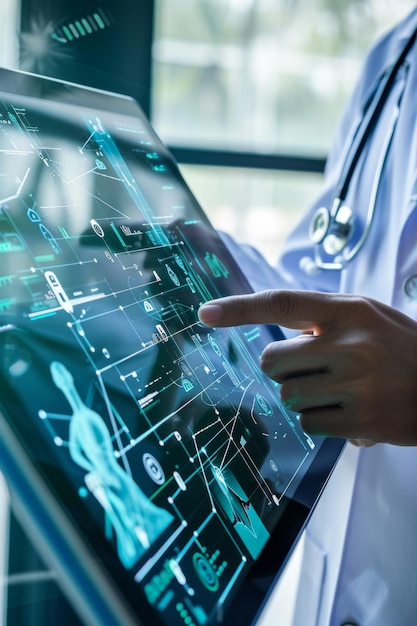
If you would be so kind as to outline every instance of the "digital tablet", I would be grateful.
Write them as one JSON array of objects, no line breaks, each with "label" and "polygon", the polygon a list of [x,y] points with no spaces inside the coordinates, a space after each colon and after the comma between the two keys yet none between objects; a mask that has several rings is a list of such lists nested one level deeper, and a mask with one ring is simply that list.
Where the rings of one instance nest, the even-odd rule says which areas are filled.
[{"label": "digital tablet", "polygon": [[266,343],[284,337],[280,331],[258,326],[210,330],[199,322],[197,312],[202,302],[227,294],[249,292],[249,285],[185,183],[176,165],[133,99],[23,73],[0,70],[0,467],[8,482],[14,509],[44,558],[53,566],[65,591],[84,624],[176,626],[254,623],[343,447],[341,440],[312,438],[301,429],[298,416],[281,406],[278,386],[262,374],[257,363]]}]

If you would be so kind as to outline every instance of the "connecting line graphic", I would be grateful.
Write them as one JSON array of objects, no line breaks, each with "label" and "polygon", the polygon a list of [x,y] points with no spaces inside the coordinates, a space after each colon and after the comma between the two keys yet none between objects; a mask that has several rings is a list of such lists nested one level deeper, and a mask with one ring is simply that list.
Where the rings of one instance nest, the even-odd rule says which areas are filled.
[{"label": "connecting line graphic", "polygon": [[[106,298],[114,294],[94,294],[96,295],[87,296],[80,298],[74,298],[67,300],[72,306],[90,303],[91,302]],[[30,313],[28,313],[28,318],[33,319],[47,315],[59,312],[63,309],[61,305],[60,306]]]},{"label": "connecting line graphic", "polygon": [[82,178],[89,174],[93,173],[99,168],[95,167],[88,170],[83,171],[82,173],[72,179],[68,180],[62,179],[65,184],[69,185]]},{"label": "connecting line graphic", "polygon": [[103,198],[92,193],[92,192],[85,188],[80,186],[80,190],[81,189],[86,192],[85,193],[89,195],[96,200],[109,208],[123,217],[127,219],[128,219],[129,216],[125,214],[114,206],[103,200]]},{"label": "connecting line graphic", "polygon": [[223,606],[229,594],[232,590],[238,577],[246,565],[246,561],[247,561],[246,557],[242,556],[242,561],[239,566],[236,570],[233,576],[230,580],[227,586],[219,599],[217,604],[218,608],[218,615],[220,612],[219,619],[223,611]]},{"label": "connecting line graphic", "polygon": [[240,409],[245,398],[247,392],[251,386],[255,382],[253,379],[247,386],[244,390],[244,392],[241,397],[235,416],[233,417],[232,426],[230,431],[228,443],[221,462],[220,465],[220,470],[222,469],[224,464],[231,445],[233,441],[233,433],[238,419],[240,414]]},{"label": "connecting line graphic", "polygon": [[92,132],[95,131],[99,136],[99,138],[95,137],[95,141],[100,144],[101,149],[105,154],[117,175],[120,177],[122,183],[138,209],[139,209],[151,226],[154,235],[159,244],[168,245],[170,243],[166,235],[160,226],[153,224],[154,214],[139,186],[133,178],[131,173],[116,144],[111,136],[102,126],[101,121],[97,117],[94,123],[88,116],[84,116],[85,124]]},{"label": "connecting line graphic", "polygon": [[38,410],[38,416],[44,423],[52,439],[57,446],[62,447],[68,447],[69,444],[60,437],[57,434],[53,427],[51,426],[50,421],[57,421],[66,422],[69,424],[71,417],[67,415],[55,413],[48,413],[43,410]]},{"label": "connecting line graphic", "polygon": [[[270,487],[262,477],[260,470],[248,453],[244,445],[239,447],[230,435],[230,431],[226,428],[232,423],[234,428],[236,416],[224,424],[219,416],[213,423],[198,431],[191,436],[195,447],[196,453],[206,485],[210,500],[214,505],[210,491],[209,484],[205,470],[203,461],[200,454],[200,450],[197,441],[198,436],[216,426],[220,426],[221,430],[225,431],[228,438],[228,448],[232,443],[235,448],[238,455],[258,485],[268,502],[272,501],[278,506],[281,498],[273,493]],[[210,441],[212,442],[221,434],[217,431]],[[223,459],[223,467],[224,465],[225,456]]]},{"label": "connecting line graphic", "polygon": [[[230,389],[224,388],[223,395],[217,397],[215,401],[213,401],[207,391],[210,387],[214,387],[214,390],[222,392],[221,382],[229,375],[225,372],[217,376],[214,383],[208,387],[202,390],[200,394],[201,402],[205,405],[213,408],[216,414],[219,415],[219,412],[216,406],[225,401],[229,401],[229,397],[231,393]],[[220,385],[219,389],[216,385]]]},{"label": "connecting line graphic", "polygon": [[[8,149],[0,149],[0,154],[11,155],[26,156],[33,155],[33,151],[32,150],[28,150]],[[8,176],[6,175],[8,174],[4,175],[2,176]]]},{"label": "connecting line graphic", "polygon": [[162,546],[158,550],[140,569],[136,574],[134,578],[136,582],[142,581],[145,576],[151,571],[155,564],[160,560],[163,555],[167,554],[169,547],[175,542],[178,537],[188,526],[187,522],[184,519],[182,523],[176,530]]},{"label": "connecting line graphic", "polygon": [[[64,166],[68,167],[68,165],[64,163],[58,161],[54,161],[50,160],[49,162],[55,166],[57,173],[59,173],[61,180],[67,185],[71,184],[88,174],[93,174],[111,180],[122,182],[120,178],[116,176],[112,176],[103,172],[98,165],[95,166],[87,170],[82,168],[82,172],[75,176],[71,180],[65,177],[60,170],[58,166]],[[72,165],[72,169],[81,170],[81,167]],[[43,148],[46,150],[57,150],[60,148]]]},{"label": "connecting line graphic", "polygon": [[132,474],[130,466],[125,455],[120,456],[120,450],[122,447],[122,443],[119,433],[118,435],[119,430],[116,425],[114,416],[110,401],[107,392],[107,390],[100,374],[96,372],[98,381],[106,407],[108,416],[110,420],[116,440],[118,452],[118,458],[121,458],[123,464],[126,472],[132,477]]},{"label": "connecting line graphic", "polygon": [[[208,459],[208,464],[215,483],[222,493],[222,497],[226,499],[227,504],[230,508],[233,516],[233,524],[240,522],[256,537],[256,534],[248,511],[251,505],[250,500],[244,499],[228,484],[220,468],[216,466]],[[205,469],[200,456],[198,448],[197,451],[198,457],[205,482],[213,513],[217,513],[217,509],[210,490],[209,483]],[[224,507],[220,503],[220,508]]]},{"label": "connecting line graphic", "polygon": [[[67,414],[55,413],[51,412],[47,412],[42,409],[38,411],[38,417],[42,420],[52,439],[56,446],[60,448],[69,448],[69,441],[64,440],[57,433],[53,426],[51,426],[51,422],[63,422],[69,424],[71,420],[71,416]],[[123,428],[121,425],[119,432],[123,432]],[[114,441],[115,437],[111,437],[111,441]]]},{"label": "connecting line graphic", "polygon": [[11,196],[1,199],[0,200],[0,205],[1,205],[16,199],[20,197],[22,191],[28,177],[31,170],[31,169],[32,168],[28,167],[25,174],[23,178],[20,182],[19,186],[15,194]]},{"label": "connecting line graphic", "polygon": [[[140,443],[145,440],[152,434],[157,432],[159,428],[180,414],[182,410],[194,402],[201,392],[200,390],[195,396],[191,397],[185,402],[175,410],[171,412],[161,419],[154,425],[137,437],[127,445],[120,450],[120,455],[125,454],[134,447]],[[216,383],[212,382],[206,389],[206,390]],[[101,371],[102,372],[106,369],[110,368],[103,368]],[[160,438],[155,435],[159,442]],[[124,359],[120,361],[124,361],[128,359]]]},{"label": "connecting line graphic", "polygon": [[81,148],[79,148],[80,155],[81,154],[83,154],[85,148],[95,135],[98,132],[96,131],[98,130],[94,129]]}]

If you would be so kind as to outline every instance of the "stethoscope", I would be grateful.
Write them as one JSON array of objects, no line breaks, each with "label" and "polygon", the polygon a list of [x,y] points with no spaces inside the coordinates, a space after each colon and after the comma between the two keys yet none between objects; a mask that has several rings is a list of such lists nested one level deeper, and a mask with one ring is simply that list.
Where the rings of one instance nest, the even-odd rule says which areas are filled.
[{"label": "stethoscope", "polygon": [[[300,262],[300,266],[309,276],[323,270],[341,270],[355,257],[362,248],[369,234],[374,216],[378,190],[383,170],[388,154],[398,117],[402,91],[395,106],[379,157],[371,189],[370,199],[362,233],[355,244],[349,249],[349,244],[355,227],[355,216],[350,206],[344,203],[359,160],[364,151],[365,146],[380,117],[400,68],[404,65],[406,57],[417,37],[417,30],[415,30],[400,53],[396,61],[382,72],[365,104],[361,118],[354,128],[348,141],[339,178],[330,208],[321,207],[315,211],[310,224],[309,237],[314,246],[314,259],[305,256]],[[327,259],[323,260],[325,254]]]}]

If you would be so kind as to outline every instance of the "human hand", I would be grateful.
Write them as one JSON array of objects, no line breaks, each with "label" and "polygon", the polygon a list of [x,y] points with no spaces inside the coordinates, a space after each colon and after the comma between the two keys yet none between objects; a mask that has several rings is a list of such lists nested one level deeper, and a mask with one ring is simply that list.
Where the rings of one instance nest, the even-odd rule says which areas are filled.
[{"label": "human hand", "polygon": [[241,296],[231,296],[207,303],[199,309],[200,321],[209,326],[234,326],[244,324],[275,324],[303,331],[297,337],[268,344],[261,357],[261,368],[271,378],[281,384],[280,393],[284,405],[301,414],[301,427],[311,434],[344,437],[359,445],[370,445],[377,442],[387,442],[400,445],[417,445],[417,322],[392,308],[369,298],[355,296],[304,291],[272,290]]}]

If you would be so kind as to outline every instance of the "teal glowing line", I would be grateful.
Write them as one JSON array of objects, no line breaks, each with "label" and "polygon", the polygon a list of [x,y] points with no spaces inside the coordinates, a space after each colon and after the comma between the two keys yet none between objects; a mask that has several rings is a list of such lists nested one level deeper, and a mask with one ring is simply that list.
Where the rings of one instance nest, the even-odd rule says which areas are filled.
[{"label": "teal glowing line", "polygon": [[67,26],[63,26],[62,29],[68,40],[68,41],[72,41],[74,38],[71,32]]},{"label": "teal glowing line", "polygon": [[93,16],[97,23],[100,28],[103,29],[106,27],[101,17],[98,13],[94,13]]},{"label": "teal glowing line", "polygon": [[41,318],[50,317],[56,315],[56,313],[54,310],[53,312],[49,312],[33,313],[30,317],[30,318],[32,321],[37,320]]},{"label": "teal glowing line", "polygon": [[76,39],[78,39],[80,36],[74,24],[70,23],[69,26],[70,29]]},{"label": "teal glowing line", "polygon": [[94,31],[97,31],[98,29],[97,25],[93,18],[90,16],[88,16],[89,23],[90,23]]},{"label": "teal glowing line", "polygon": [[246,558],[245,560],[241,562],[240,566],[237,569],[234,575],[229,582],[222,595],[219,599],[218,604],[219,606],[223,605],[227,597],[232,590],[234,586],[235,582],[238,578],[240,574],[241,571],[243,570],[247,563]]},{"label": "teal glowing line", "polygon": [[21,281],[25,283],[26,284],[30,282],[37,282],[39,279],[37,275],[33,274],[29,275],[25,275],[20,277]]},{"label": "teal glowing line", "polygon": [[87,19],[82,17],[81,22],[88,34],[90,34],[94,31],[93,30],[90,25]]},{"label": "teal glowing line", "polygon": [[98,11],[106,25],[108,26],[112,25],[111,24],[105,12],[101,7]]},{"label": "teal glowing line", "polygon": [[83,26],[79,20],[75,21],[75,26],[78,30],[81,35],[84,36],[86,35],[86,32]]},{"label": "teal glowing line", "polygon": [[158,561],[166,552],[170,545],[174,543],[178,536],[184,531],[187,526],[187,524],[182,523],[172,534],[168,539],[159,549],[141,568],[134,576],[134,580],[138,582],[142,581],[144,577],[145,577]]},{"label": "teal glowing line", "polygon": [[[138,208],[142,213],[153,230],[149,232],[149,236],[153,235],[157,243],[161,245],[171,245],[168,238],[163,229],[159,224],[153,223],[155,216],[143,193],[133,177],[118,147],[110,134],[103,130],[96,139],[97,143],[101,146],[101,150],[105,153],[115,172],[120,178],[120,180]],[[86,123],[87,127],[93,135],[97,132],[92,120],[87,118]],[[123,245],[126,249],[126,244]]]},{"label": "teal glowing line", "polygon": [[67,39],[61,36],[56,33],[54,33],[51,35],[52,39],[53,39],[61,43],[67,43]]},{"label": "teal glowing line", "polygon": [[123,246],[124,248],[128,248],[126,244],[119,233],[117,228],[114,224],[113,221],[110,225],[112,229]]}]

